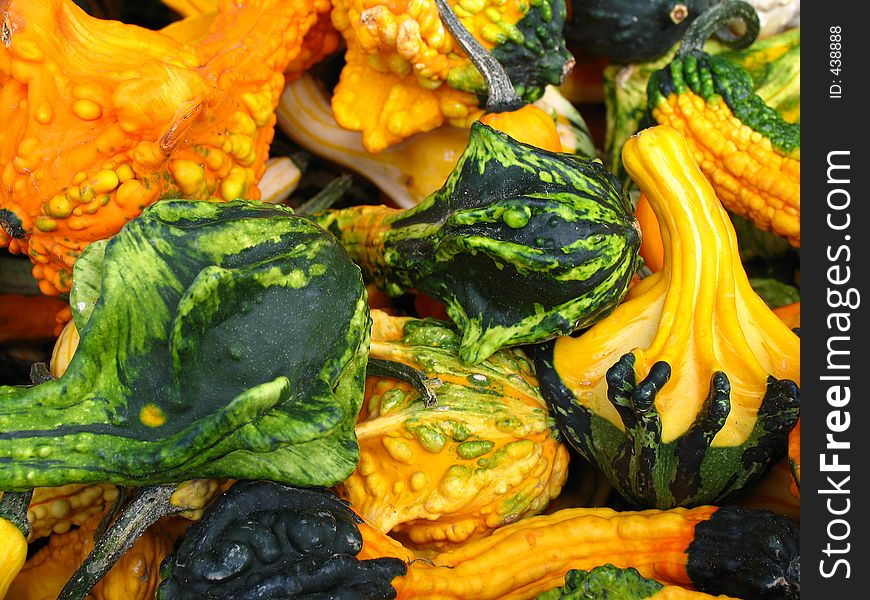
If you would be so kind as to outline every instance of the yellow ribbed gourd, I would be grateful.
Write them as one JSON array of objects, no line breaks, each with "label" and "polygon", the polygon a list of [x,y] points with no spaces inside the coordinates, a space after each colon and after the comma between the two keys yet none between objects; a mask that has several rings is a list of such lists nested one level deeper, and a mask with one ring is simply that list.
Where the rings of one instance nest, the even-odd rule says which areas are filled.
[{"label": "yellow ribbed gourd", "polygon": [[622,156],[627,171],[650,202],[660,224],[664,249],[664,267],[632,288],[621,305],[578,337],[564,336],[542,347],[535,360],[545,397],[561,416],[560,429],[583,456],[598,465],[622,495],[641,506],[669,507],[725,500],[762,474],[772,459],[785,451],[786,437],[798,416],[800,365],[800,340],[753,291],[739,257],[735,232],[709,181],[704,176],[686,139],[671,127],[657,126],[641,132],[626,143]]}]

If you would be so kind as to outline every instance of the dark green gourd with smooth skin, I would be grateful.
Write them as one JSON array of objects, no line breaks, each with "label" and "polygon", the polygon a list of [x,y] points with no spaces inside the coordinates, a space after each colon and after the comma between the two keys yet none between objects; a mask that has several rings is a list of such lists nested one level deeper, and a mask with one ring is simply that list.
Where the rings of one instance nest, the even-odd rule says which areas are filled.
[{"label": "dark green gourd with smooth skin", "polygon": [[63,377],[31,387],[0,387],[0,490],[17,490],[79,482],[105,482],[127,485],[175,482],[198,477],[265,478],[301,485],[333,485],[350,475],[358,459],[353,426],[362,401],[370,321],[361,274],[335,239],[314,224],[281,206],[242,200],[224,203],[166,200],[149,207],[109,241],[89,245],[75,266],[72,306],[82,340]]},{"label": "dark green gourd with smooth skin", "polygon": [[357,263],[380,287],[395,295],[412,288],[443,301],[461,333],[460,356],[465,363],[478,363],[502,347],[544,340],[588,325],[610,312],[621,301],[638,266],[639,230],[628,199],[616,179],[597,161],[586,161],[569,154],[552,153],[517,141],[479,122],[472,125],[470,142],[444,186],[409,211],[369,206],[327,211],[314,216],[317,222],[337,236]]},{"label": "dark green gourd with smooth skin", "polygon": [[191,526],[177,550],[163,561],[161,568],[162,581],[157,592],[157,600],[176,600],[210,598],[274,600],[305,599],[375,600],[395,598],[397,593],[391,584],[392,579],[407,572],[407,564],[396,558],[356,559],[364,543],[358,526],[362,521],[347,504],[331,493],[321,490],[293,488],[269,482],[245,482],[236,483],[206,510],[201,520]]},{"label": "dark green gourd with smooth skin", "polygon": [[604,57],[616,63],[636,63],[655,59],[663,55],[680,39],[691,22],[717,0],[571,0],[571,18],[565,29],[565,37],[578,48],[590,54]]}]

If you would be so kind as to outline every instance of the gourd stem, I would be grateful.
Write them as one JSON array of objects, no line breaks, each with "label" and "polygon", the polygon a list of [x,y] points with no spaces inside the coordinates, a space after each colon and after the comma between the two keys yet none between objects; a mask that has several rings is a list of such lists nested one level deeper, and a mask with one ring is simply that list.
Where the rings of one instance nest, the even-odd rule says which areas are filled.
[{"label": "gourd stem", "polygon": [[440,379],[427,377],[422,371],[400,362],[369,357],[367,365],[367,375],[371,375],[396,379],[409,383],[420,395],[423,399],[427,408],[436,405],[437,399],[434,389],[443,385]]},{"label": "gourd stem", "polygon": [[503,67],[465,27],[459,20],[446,0],[435,0],[442,21],[456,41],[484,78],[488,89],[488,96],[486,104],[486,110],[491,113],[508,112],[522,108],[525,104],[516,92],[510,79]]},{"label": "gourd stem", "polygon": [[119,513],[128,498],[128,492],[126,486],[117,486],[118,492],[117,496],[99,522],[94,532],[94,540],[101,538],[106,532],[111,524]]},{"label": "gourd stem", "polygon": [[176,484],[148,486],[141,488],[138,495],[125,509],[104,535],[94,542],[94,547],[61,591],[58,600],[83,600],[94,586],[114,565],[146,529],[161,517],[181,512],[186,509],[170,504],[170,498],[177,488]]},{"label": "gourd stem", "polygon": [[0,518],[4,519],[12,523],[21,531],[25,538],[29,536],[31,529],[30,524],[27,518],[27,512],[32,496],[33,490],[19,492],[4,492],[0,498]]},{"label": "gourd stem", "polygon": [[300,216],[306,216],[330,209],[350,188],[353,182],[353,177],[349,174],[345,173],[331,180],[328,184],[310,199],[306,201],[293,211]]},{"label": "gourd stem", "polygon": [[[676,57],[681,57],[688,54],[702,52],[705,44],[709,37],[718,32],[718,37],[722,42],[735,49],[747,48],[757,37],[760,30],[760,23],[758,15],[753,6],[741,0],[729,0],[713,6],[701,14],[687,29]],[[720,31],[732,19],[739,19],[745,24],[745,31],[740,35],[727,34]]]}]

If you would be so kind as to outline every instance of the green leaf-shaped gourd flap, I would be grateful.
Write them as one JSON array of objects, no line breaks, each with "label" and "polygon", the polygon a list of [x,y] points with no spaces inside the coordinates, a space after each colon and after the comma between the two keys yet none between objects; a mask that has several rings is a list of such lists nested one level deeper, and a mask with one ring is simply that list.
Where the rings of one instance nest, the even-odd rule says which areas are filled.
[{"label": "green leaf-shaped gourd flap", "polygon": [[[370,323],[361,273],[333,237],[285,207],[241,200],[223,204],[166,199],[148,208],[107,243],[84,252],[73,278],[86,284],[72,296],[82,341],[62,378],[31,387],[0,387],[0,490],[10,490],[96,481],[127,485],[165,483],[200,477],[262,478],[300,485],[332,485],[350,475],[359,457],[353,427],[362,400]],[[100,298],[91,309],[95,289]]]},{"label": "green leaf-shaped gourd flap", "polygon": [[413,288],[445,302],[448,313],[461,330],[460,358],[467,363],[479,363],[501,347],[544,340],[589,325],[611,311],[621,301],[638,266],[639,230],[627,198],[616,179],[596,161],[587,161],[568,154],[554,153],[523,144],[479,122],[472,125],[469,144],[443,187],[408,211],[368,206],[322,212],[314,218],[339,237],[356,262],[390,294]]}]

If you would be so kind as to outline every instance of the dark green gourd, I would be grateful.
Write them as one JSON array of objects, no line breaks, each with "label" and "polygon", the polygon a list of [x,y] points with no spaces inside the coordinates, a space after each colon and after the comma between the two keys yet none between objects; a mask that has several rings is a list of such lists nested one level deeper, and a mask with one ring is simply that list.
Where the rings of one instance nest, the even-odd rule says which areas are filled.
[{"label": "dark green gourd", "polygon": [[0,387],[0,490],[17,490],[79,482],[105,482],[127,485],[175,482],[196,477],[265,478],[302,485],[332,485],[350,475],[359,457],[353,427],[362,400],[370,321],[361,273],[334,238],[309,221],[280,206],[242,200],[225,203],[165,200],[148,208],[109,241],[91,244],[76,263],[71,305],[82,340],[64,376],[32,387]]},{"label": "dark green gourd", "polygon": [[501,347],[544,340],[588,325],[610,312],[623,297],[638,266],[639,231],[628,200],[617,180],[596,161],[586,161],[569,154],[554,153],[521,143],[479,122],[472,125],[469,144],[443,187],[409,211],[379,206],[362,206],[326,211],[314,216],[317,222],[336,235],[368,276],[393,295],[414,289],[442,301],[461,332],[460,357],[466,363],[479,363]]},{"label": "dark green gourd", "polygon": [[653,60],[663,55],[680,40],[691,22],[717,0],[571,0],[571,17],[565,29],[565,35],[573,47],[594,55],[604,57],[616,63],[635,63]]},{"label": "dark green gourd", "polygon": [[163,561],[161,569],[162,582],[157,592],[157,600],[174,600],[210,598],[277,600],[330,598],[354,600],[377,600],[397,597],[391,579],[407,573],[407,565],[398,558],[357,559],[364,542],[358,526],[362,521],[343,501],[327,491],[295,488],[260,481],[236,483],[207,509],[201,520],[191,526],[177,550]]}]

